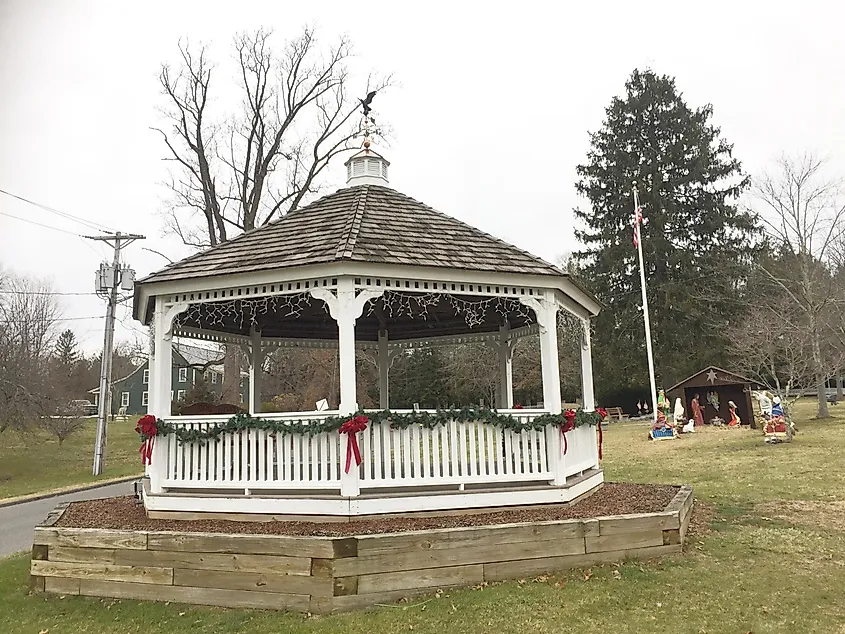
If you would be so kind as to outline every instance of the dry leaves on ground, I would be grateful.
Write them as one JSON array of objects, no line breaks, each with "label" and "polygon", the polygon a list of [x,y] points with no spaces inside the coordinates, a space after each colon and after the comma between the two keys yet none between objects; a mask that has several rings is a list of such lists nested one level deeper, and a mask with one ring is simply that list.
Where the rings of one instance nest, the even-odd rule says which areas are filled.
[{"label": "dry leaves on ground", "polygon": [[759,504],[755,510],[766,518],[770,517],[793,524],[810,526],[835,531],[845,531],[845,501],[823,501],[779,500]]},{"label": "dry leaves on ground", "polygon": [[71,503],[56,525],[66,527],[159,531],[173,530],[191,532],[303,535],[314,536],[340,536],[416,530],[493,525],[507,523],[533,522],[588,518],[600,516],[662,511],[678,491],[676,486],[621,483],[608,483],[591,495],[571,505],[545,508],[503,510],[490,513],[445,515],[432,517],[404,517],[369,519],[332,523],[321,523],[294,521],[242,522],[223,520],[164,520],[147,518],[142,506],[137,506],[133,497],[119,497]]}]

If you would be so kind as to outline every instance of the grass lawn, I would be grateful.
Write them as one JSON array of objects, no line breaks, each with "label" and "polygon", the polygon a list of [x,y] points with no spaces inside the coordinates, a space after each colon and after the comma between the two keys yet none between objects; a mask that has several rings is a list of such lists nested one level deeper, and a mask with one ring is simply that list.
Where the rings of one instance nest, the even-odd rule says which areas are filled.
[{"label": "grass lawn", "polygon": [[0,561],[0,633],[69,632],[95,634],[132,632],[175,634],[201,632],[345,634],[412,632],[438,634],[597,632],[735,633],[812,632],[845,634],[845,460],[845,406],[828,422],[799,424],[800,433],[791,445],[766,446],[755,432],[736,430],[708,430],[675,441],[647,442],[647,427],[640,424],[615,424],[605,435],[605,467],[609,481],[692,483],[703,510],[715,513],[710,533],[691,536],[687,555],[648,562],[601,567],[459,591],[359,613],[316,617],[276,613],[71,597],[28,596],[28,557],[21,555]]},{"label": "grass lawn", "polygon": [[65,441],[61,447],[55,438],[42,432],[23,434],[8,430],[0,435],[0,499],[51,490],[77,484],[92,483],[102,479],[139,474],[143,472],[138,451],[139,441],[134,429],[137,418],[132,416],[128,420],[109,423],[107,463],[103,477],[95,477],[91,474],[96,426],[96,419],[89,419],[82,430]]}]

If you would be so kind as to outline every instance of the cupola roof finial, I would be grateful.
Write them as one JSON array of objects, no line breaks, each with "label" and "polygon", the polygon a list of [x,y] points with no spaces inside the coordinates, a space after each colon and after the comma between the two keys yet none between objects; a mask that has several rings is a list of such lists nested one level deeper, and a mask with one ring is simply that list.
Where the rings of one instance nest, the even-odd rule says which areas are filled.
[{"label": "cupola roof finial", "polygon": [[362,107],[362,119],[361,126],[364,136],[361,150],[349,158],[345,164],[347,168],[347,185],[352,186],[369,184],[382,185],[388,185],[388,167],[390,163],[383,156],[372,150],[371,127],[375,128],[375,121],[372,115],[371,102],[376,95],[376,91],[370,91],[364,99],[358,99]]}]

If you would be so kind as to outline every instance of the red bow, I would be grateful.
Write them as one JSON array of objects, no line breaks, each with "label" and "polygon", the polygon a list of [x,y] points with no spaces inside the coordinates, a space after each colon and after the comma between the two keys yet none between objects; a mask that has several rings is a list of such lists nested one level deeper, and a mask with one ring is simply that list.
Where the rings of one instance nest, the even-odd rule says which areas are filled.
[{"label": "red bow", "polygon": [[602,458],[602,450],[603,438],[602,421],[606,419],[608,415],[606,409],[601,407],[594,410],[599,414],[602,419],[597,422],[598,430],[598,454],[600,461]]},{"label": "red bow", "polygon": [[566,421],[560,425],[560,431],[563,442],[562,451],[563,455],[567,454],[568,447],[568,443],[566,435],[566,432],[571,431],[575,429],[575,424],[576,412],[572,408],[562,413]]},{"label": "red bow", "polygon": [[148,414],[139,419],[137,424],[135,430],[141,437],[142,442],[139,451],[142,457],[142,465],[150,465],[153,451],[155,437],[158,433],[156,416]]},{"label": "red bow", "polygon": [[347,445],[345,472],[349,474],[353,453],[356,461],[356,466],[360,466],[362,460],[358,443],[357,433],[366,430],[368,421],[367,416],[357,416],[342,424],[338,431],[341,434],[347,434],[348,438]]}]

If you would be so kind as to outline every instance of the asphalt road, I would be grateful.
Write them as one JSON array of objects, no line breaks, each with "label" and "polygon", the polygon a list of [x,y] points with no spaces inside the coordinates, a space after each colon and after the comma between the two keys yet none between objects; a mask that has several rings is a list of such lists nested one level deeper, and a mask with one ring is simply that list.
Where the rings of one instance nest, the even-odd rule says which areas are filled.
[{"label": "asphalt road", "polygon": [[133,481],[125,482],[39,500],[22,503],[4,507],[0,507],[0,558],[16,552],[28,550],[31,548],[34,527],[45,519],[51,510],[58,504],[62,502],[75,501],[127,495],[133,494]]}]

